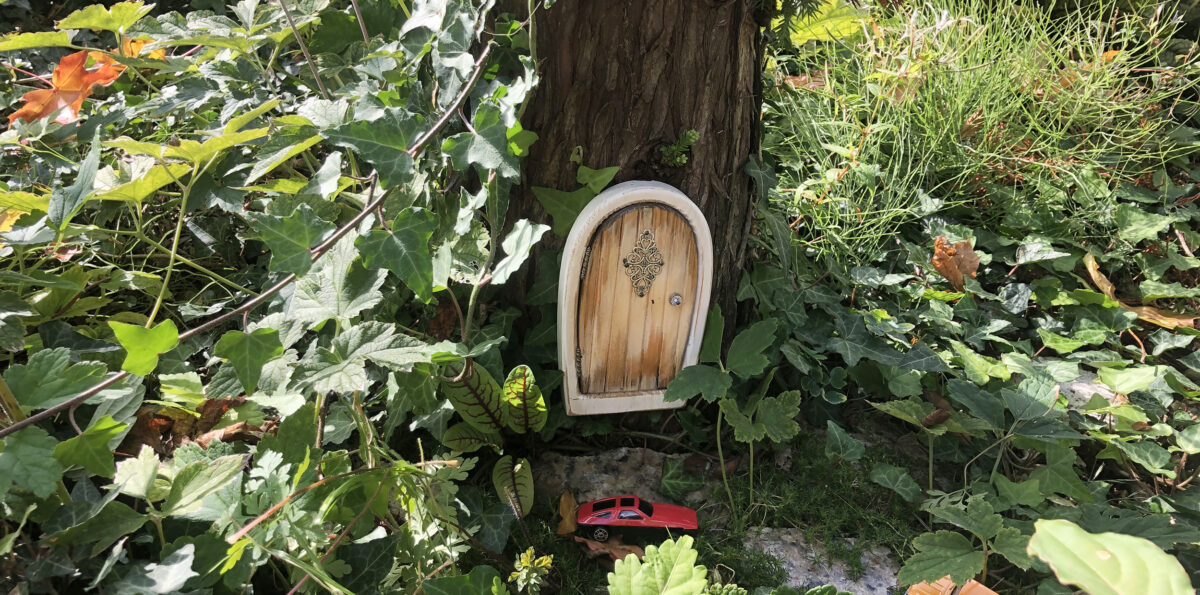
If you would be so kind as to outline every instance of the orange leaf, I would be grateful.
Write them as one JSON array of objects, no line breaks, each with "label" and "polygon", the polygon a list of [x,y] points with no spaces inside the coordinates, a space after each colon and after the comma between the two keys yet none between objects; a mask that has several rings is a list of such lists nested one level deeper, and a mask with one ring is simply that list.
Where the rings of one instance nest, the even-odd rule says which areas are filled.
[{"label": "orange leaf", "polygon": [[936,270],[949,281],[956,291],[960,292],[964,290],[965,275],[975,279],[980,260],[973,249],[969,241],[961,241],[951,245],[944,235],[935,239],[934,253],[930,261]]},{"label": "orange leaf", "polygon": [[556,530],[556,533],[561,536],[571,535],[577,530],[576,513],[578,505],[572,494],[565,489],[560,498],[559,513],[561,518]]},{"label": "orange leaf", "polygon": [[1099,271],[1098,263],[1093,255],[1089,253],[1083,257],[1083,262],[1092,281],[1100,291],[1110,299],[1119,303],[1123,308],[1136,314],[1140,319],[1168,329],[1174,329],[1181,326],[1191,328],[1195,326],[1196,317],[1178,314],[1147,306],[1130,306],[1117,299],[1115,295],[1115,287],[1108,278]]},{"label": "orange leaf", "polygon": [[112,63],[100,63],[96,70],[88,70],[85,66],[89,54],[85,49],[62,58],[52,76],[52,89],[35,90],[27,93],[22,97],[26,104],[9,116],[10,125],[17,119],[32,122],[58,112],[55,122],[65,124],[75,121],[85,99],[89,96],[94,85],[109,85],[120,75],[121,69],[115,68]]}]

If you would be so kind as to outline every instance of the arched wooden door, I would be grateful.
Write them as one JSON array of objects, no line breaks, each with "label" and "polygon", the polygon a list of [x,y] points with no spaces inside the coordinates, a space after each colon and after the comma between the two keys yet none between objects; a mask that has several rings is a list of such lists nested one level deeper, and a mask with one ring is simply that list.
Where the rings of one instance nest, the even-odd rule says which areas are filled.
[{"label": "arched wooden door", "polygon": [[678,407],[684,403],[665,403],[661,396],[682,367],[696,363],[707,310],[712,271],[711,242],[708,227],[698,208],[683,193],[665,184],[650,182],[627,182],[610,188],[594,199],[576,221],[567,240],[560,277],[559,306],[560,363],[565,375],[567,412],[576,415]]}]

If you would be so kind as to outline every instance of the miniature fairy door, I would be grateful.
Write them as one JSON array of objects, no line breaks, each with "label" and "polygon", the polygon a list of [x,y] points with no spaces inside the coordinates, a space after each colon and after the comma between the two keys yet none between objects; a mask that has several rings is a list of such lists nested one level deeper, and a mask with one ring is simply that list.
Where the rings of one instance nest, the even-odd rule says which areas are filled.
[{"label": "miniature fairy door", "polygon": [[568,237],[560,271],[558,315],[560,366],[564,372],[567,411],[570,416],[680,407],[682,402],[667,403],[662,399],[667,385],[682,368],[696,363],[708,307],[712,273],[711,231],[698,207],[676,188],[657,182],[625,182],[608,189],[592,200],[577,218]]}]

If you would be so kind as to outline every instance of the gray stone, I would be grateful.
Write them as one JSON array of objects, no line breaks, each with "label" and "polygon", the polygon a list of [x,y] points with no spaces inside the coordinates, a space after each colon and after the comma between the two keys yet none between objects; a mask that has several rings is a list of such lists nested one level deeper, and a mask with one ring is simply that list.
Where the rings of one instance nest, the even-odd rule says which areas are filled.
[{"label": "gray stone", "polygon": [[1111,404],[1118,404],[1116,395],[1111,388],[1099,381],[1098,376],[1090,372],[1084,371],[1078,378],[1072,381],[1059,383],[1059,391],[1067,400],[1070,408],[1082,411],[1094,395],[1099,395]]},{"label": "gray stone", "polygon": [[780,559],[788,576],[786,585],[799,589],[805,589],[829,584],[857,595],[886,595],[898,590],[897,576],[899,565],[890,551],[881,546],[873,546],[864,553],[861,559],[865,570],[861,577],[854,578],[850,568],[842,561],[832,559],[824,546],[818,543],[810,543],[805,539],[802,529],[790,528],[761,528],[750,532],[744,543],[747,549],[766,553]]},{"label": "gray stone", "polygon": [[568,456],[553,452],[545,452],[536,458],[533,464],[536,494],[556,502],[563,490],[570,490],[579,503],[600,498],[624,494],[632,494],[651,501],[672,502],[658,491],[661,482],[662,466],[665,458],[683,458],[683,455],[668,455],[646,448],[619,448],[595,455],[585,456]]}]

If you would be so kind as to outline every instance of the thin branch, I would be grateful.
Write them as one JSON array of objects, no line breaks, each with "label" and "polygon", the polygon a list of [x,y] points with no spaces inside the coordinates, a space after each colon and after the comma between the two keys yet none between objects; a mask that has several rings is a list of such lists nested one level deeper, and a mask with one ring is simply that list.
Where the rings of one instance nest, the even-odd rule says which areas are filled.
[{"label": "thin branch", "polygon": [[305,57],[311,72],[319,88],[324,99],[328,100],[332,99],[320,76],[315,63],[312,58],[304,41],[302,38],[286,4],[285,0],[279,0],[282,9],[290,27]]},{"label": "thin branch", "polygon": [[366,28],[358,2],[358,0],[350,0],[354,11],[365,43],[369,46],[370,44],[370,38]]},{"label": "thin branch", "polygon": [[[0,439],[22,429],[48,419],[61,412],[77,406],[126,378],[130,373],[122,371],[111,376],[100,383],[68,400],[34,414],[7,427],[0,428]],[[483,66],[493,46],[488,45],[477,59],[474,72],[454,102],[438,121],[406,151],[411,156],[416,156],[450,121],[459,107],[464,103],[483,72]],[[214,329],[234,318],[249,312],[267,301],[298,278],[294,273],[288,276],[238,307],[178,336],[180,342]],[[385,192],[373,199],[377,178],[372,174],[370,189],[368,193],[368,202],[357,215],[337,230],[324,242],[312,250],[312,261],[316,262],[338,241],[356,227],[380,205],[384,202],[389,193]]]}]

